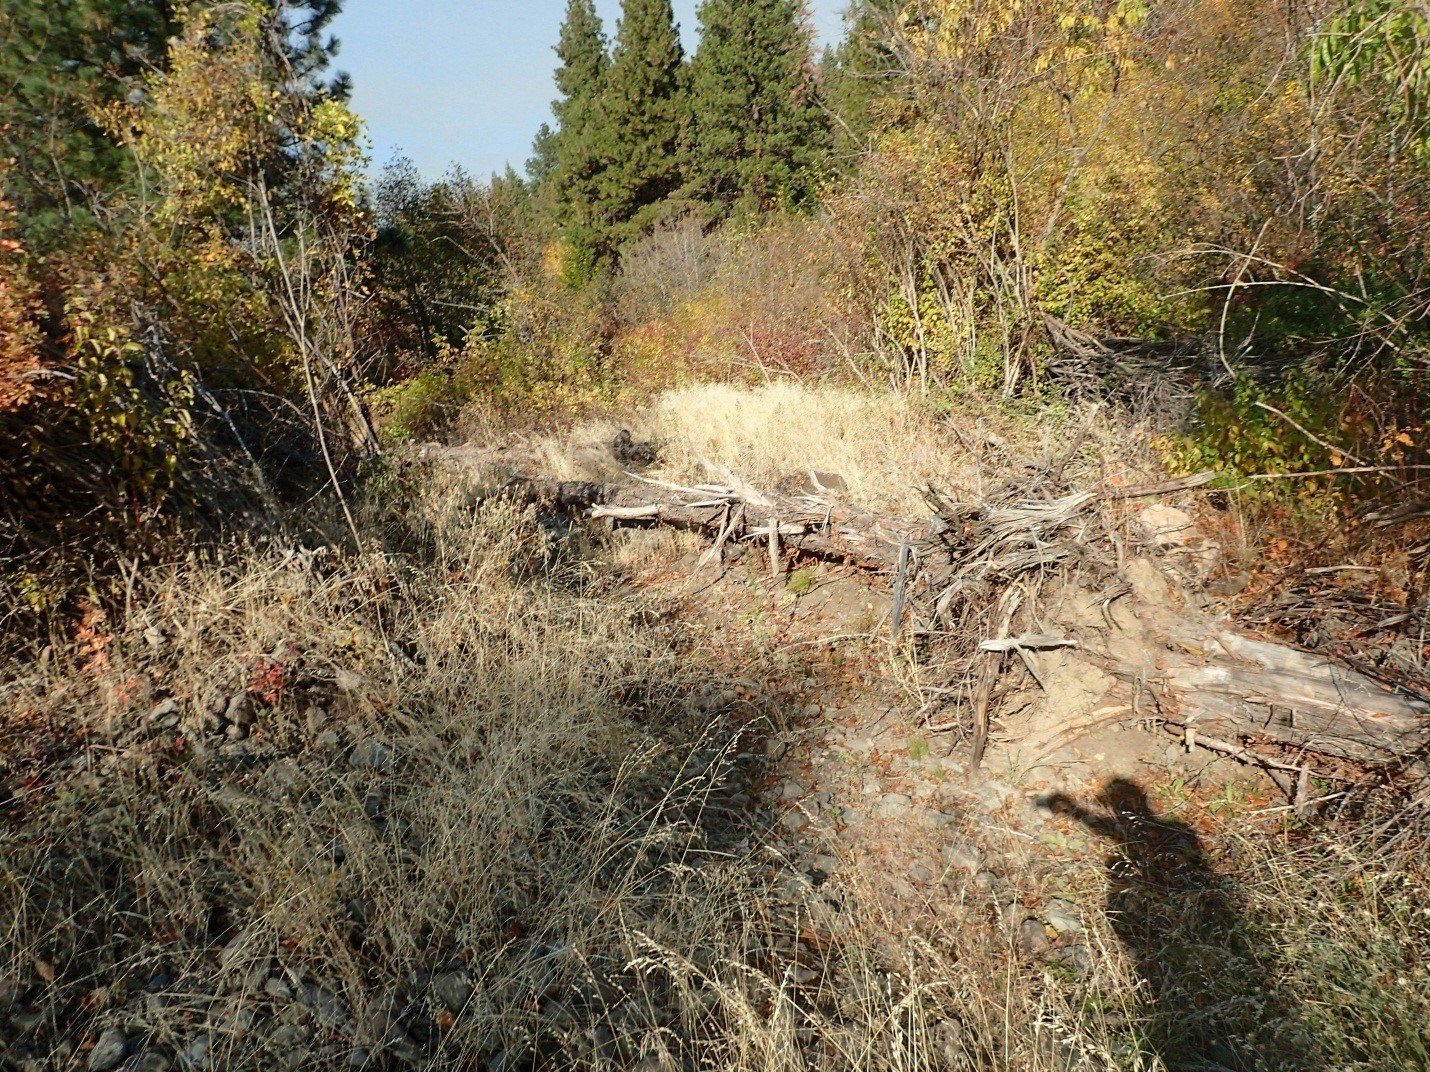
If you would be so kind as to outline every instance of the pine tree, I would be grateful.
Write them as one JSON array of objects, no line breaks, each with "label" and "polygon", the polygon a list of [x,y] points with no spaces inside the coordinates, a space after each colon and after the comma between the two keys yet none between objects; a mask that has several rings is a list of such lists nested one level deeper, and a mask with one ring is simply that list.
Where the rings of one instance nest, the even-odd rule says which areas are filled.
[{"label": "pine tree", "polygon": [[559,95],[552,107],[558,125],[553,132],[544,127],[534,148],[554,192],[557,219],[578,256],[588,260],[605,246],[604,224],[598,206],[602,168],[600,153],[601,99],[609,66],[602,24],[591,0],[569,0],[556,51],[560,62],[554,77]]},{"label": "pine tree", "polygon": [[[0,0],[0,141],[0,194],[14,206],[30,249],[43,253],[68,243],[71,228],[89,226],[93,205],[112,196],[133,178],[133,158],[102,127],[96,117],[107,108],[142,93],[143,76],[166,65],[169,41],[178,28],[181,5],[161,0]],[[256,8],[266,16],[293,75],[286,83],[288,90],[314,96],[346,97],[348,82],[343,74],[324,84],[320,78],[338,49],[327,29],[341,9],[341,0],[256,0]],[[193,6],[212,6],[213,0]]]},{"label": "pine tree", "polygon": [[802,0],[705,0],[698,11],[702,39],[691,69],[695,123],[692,187],[696,194],[726,208],[737,205],[749,210],[766,210],[776,206],[806,204],[812,199],[818,174],[826,155],[829,132],[817,91],[810,33]]},{"label": "pine tree", "polygon": [[821,64],[826,102],[834,116],[834,148],[836,157],[851,158],[866,148],[869,137],[877,125],[879,106],[889,91],[893,80],[895,64],[887,43],[890,26],[900,10],[899,0],[854,0],[845,16],[845,37],[836,48],[827,50]]},{"label": "pine tree", "polygon": [[613,224],[612,237],[616,242],[642,233],[658,215],[662,205],[683,183],[682,149],[690,126],[683,53],[670,0],[624,0],[614,53],[603,97],[601,211]]}]

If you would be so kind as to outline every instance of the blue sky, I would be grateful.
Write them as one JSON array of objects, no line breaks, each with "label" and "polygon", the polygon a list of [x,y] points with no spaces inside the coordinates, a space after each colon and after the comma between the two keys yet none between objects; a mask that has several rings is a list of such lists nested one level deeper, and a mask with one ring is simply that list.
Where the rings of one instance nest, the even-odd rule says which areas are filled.
[{"label": "blue sky", "polygon": [[[424,174],[435,179],[454,161],[480,176],[504,169],[508,160],[521,171],[538,126],[549,119],[555,46],[566,0],[346,0],[343,13],[332,25],[342,44],[336,67],[353,75],[353,106],[367,122],[372,141],[374,166],[379,168],[399,152],[412,158]],[[821,44],[837,38],[847,0],[812,0],[810,5]],[[687,49],[694,48],[697,0],[673,0]],[[620,6],[619,0],[596,0],[609,37],[613,37]]]}]

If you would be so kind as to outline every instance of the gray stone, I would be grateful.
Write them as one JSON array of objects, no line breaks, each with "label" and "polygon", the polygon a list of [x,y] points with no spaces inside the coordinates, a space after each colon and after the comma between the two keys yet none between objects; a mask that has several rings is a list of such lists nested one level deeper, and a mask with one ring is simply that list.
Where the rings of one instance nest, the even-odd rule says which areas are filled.
[{"label": "gray stone", "polygon": [[1070,933],[1075,933],[1081,929],[1082,923],[1076,907],[1069,902],[1059,899],[1052,899],[1047,905],[1044,914],[1044,919],[1051,928],[1059,934]]},{"label": "gray stone", "polygon": [[433,981],[433,989],[439,1000],[448,1011],[455,1015],[462,1012],[473,994],[474,987],[469,975],[464,970],[439,974]]},{"label": "gray stone", "polygon": [[982,854],[977,848],[966,843],[955,842],[944,846],[939,853],[940,861],[944,866],[968,872],[977,872],[982,863]]},{"label": "gray stone", "polygon": [[393,752],[388,746],[380,742],[370,740],[357,743],[351,751],[348,758],[350,765],[359,769],[366,769],[382,772],[389,771],[393,763]]},{"label": "gray stone", "polygon": [[785,800],[797,800],[805,796],[807,792],[807,788],[797,782],[791,780],[784,783],[781,792],[781,798]]},{"label": "gray stone", "polygon": [[916,883],[923,885],[930,884],[936,879],[937,875],[933,868],[924,863],[917,863],[910,869],[909,874],[910,879]]},{"label": "gray stone", "polygon": [[890,819],[900,818],[908,814],[912,805],[912,799],[908,795],[900,793],[886,793],[876,806],[875,813],[879,818]]},{"label": "gray stone", "polygon": [[1036,957],[1046,952],[1051,947],[1043,924],[1040,920],[1033,918],[1023,919],[1018,928],[1016,943],[1019,953],[1027,957]]},{"label": "gray stone", "polygon": [[121,1072],[169,1072],[172,1066],[168,1058],[161,1054],[152,1052],[133,1056],[128,1059],[121,1068]]},{"label": "gray stone", "polygon": [[128,1051],[128,1040],[126,1032],[118,1026],[111,1026],[101,1033],[89,1055],[86,1066],[89,1072],[106,1072],[117,1067],[123,1060]]}]

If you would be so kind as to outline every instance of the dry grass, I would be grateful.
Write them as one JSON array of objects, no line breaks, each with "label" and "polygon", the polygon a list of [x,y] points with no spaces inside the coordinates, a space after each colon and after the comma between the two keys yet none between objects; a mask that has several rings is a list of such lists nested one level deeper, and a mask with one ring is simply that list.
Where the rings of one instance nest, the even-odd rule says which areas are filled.
[{"label": "dry grass", "polygon": [[[997,898],[952,882],[925,905],[902,904],[856,869],[820,886],[765,849],[755,790],[763,710],[730,702],[722,677],[643,606],[593,583],[528,516],[496,504],[474,510],[464,490],[426,479],[423,500],[387,526],[388,551],[351,559],[251,547],[133,576],[126,620],[92,618],[71,642],[5,670],[0,748],[0,1047],[8,1068],[81,1068],[106,1029],[121,1028],[131,1050],[194,1068],[609,1068],[933,1072],[947,1070],[1164,1069],[1150,1044],[1181,1011],[1151,1002],[1099,905],[1104,877],[1093,859],[1066,860],[1063,879],[1083,891],[1092,967],[1084,976],[1018,955],[1006,919],[1021,898],[1037,904],[1048,892],[1048,871],[1001,873]],[[1412,954],[1426,947],[1418,880],[1363,875],[1328,842],[1318,872],[1276,844],[1249,842],[1235,866],[1261,934],[1279,936],[1280,980],[1346,1042],[1340,1067],[1373,1070],[1378,1052],[1408,1061],[1430,1000]],[[245,740],[225,740],[209,712],[241,695],[255,718]],[[164,698],[176,701],[177,725],[152,723],[148,713]],[[1387,985],[1394,997],[1368,1013],[1363,1000]]]},{"label": "dry grass", "polygon": [[[745,785],[750,759],[737,750],[754,711],[732,722],[707,671],[645,623],[641,607],[583,589],[578,574],[550,572],[549,549],[529,519],[500,506],[469,512],[456,491],[408,537],[412,557],[387,552],[352,561],[250,548],[135,577],[127,622],[90,621],[76,644],[6,675],[5,824],[0,840],[0,995],[9,1059],[23,1067],[71,1067],[109,1030],[120,1029],[131,1051],[223,1068],[339,1068],[369,1060],[438,1067],[618,1066],[796,1068],[808,1052],[818,1067],[933,1069],[924,1018],[906,1021],[907,1003],[937,985],[905,976],[857,942],[821,954],[798,943],[809,923],[853,938],[853,901],[823,896],[760,852]],[[250,729],[216,736],[213,712],[224,707],[242,724],[234,696],[254,715]],[[177,724],[153,723],[148,713],[163,699],[175,700]],[[845,1025],[852,993],[862,1026]],[[815,994],[838,1002],[821,1014]]]},{"label": "dry grass", "polygon": [[[713,479],[707,461],[761,488],[816,471],[842,476],[850,500],[869,509],[898,513],[927,511],[921,488],[972,489],[1018,465],[1010,456],[1010,442],[1017,442],[1017,458],[1054,464],[1075,444],[1083,455],[1101,454],[1126,444],[1128,433],[1105,419],[1071,419],[1066,412],[1041,409],[1027,415],[969,411],[941,414],[914,398],[891,392],[867,392],[830,384],[783,380],[755,387],[726,383],[710,383],[666,391],[624,419],[608,418],[585,422],[564,433],[532,436],[513,451],[535,474],[564,479],[616,479],[622,471],[608,449],[613,436],[625,426],[639,439],[654,439],[660,459],[649,475],[679,483],[702,483]],[[1087,465],[1081,457],[1070,457],[1066,475],[1074,478]]]}]

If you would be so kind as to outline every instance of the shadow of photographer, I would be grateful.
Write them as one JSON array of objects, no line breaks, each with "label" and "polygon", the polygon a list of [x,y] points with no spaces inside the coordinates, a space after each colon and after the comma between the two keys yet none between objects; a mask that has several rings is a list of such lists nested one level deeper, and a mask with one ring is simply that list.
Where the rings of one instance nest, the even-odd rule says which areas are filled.
[{"label": "shadow of photographer", "polygon": [[1154,813],[1143,788],[1130,780],[1114,779],[1105,784],[1097,798],[1102,810],[1089,809],[1062,793],[1041,801],[1056,812],[1074,818],[1093,833],[1114,843],[1107,861],[1107,916],[1147,986],[1152,1005],[1147,1026],[1149,1040],[1169,1072],[1231,1072],[1312,1070],[1322,1067],[1295,1011],[1277,992],[1273,957],[1253,939],[1238,908],[1234,888],[1212,868],[1201,839],[1185,824]]}]

